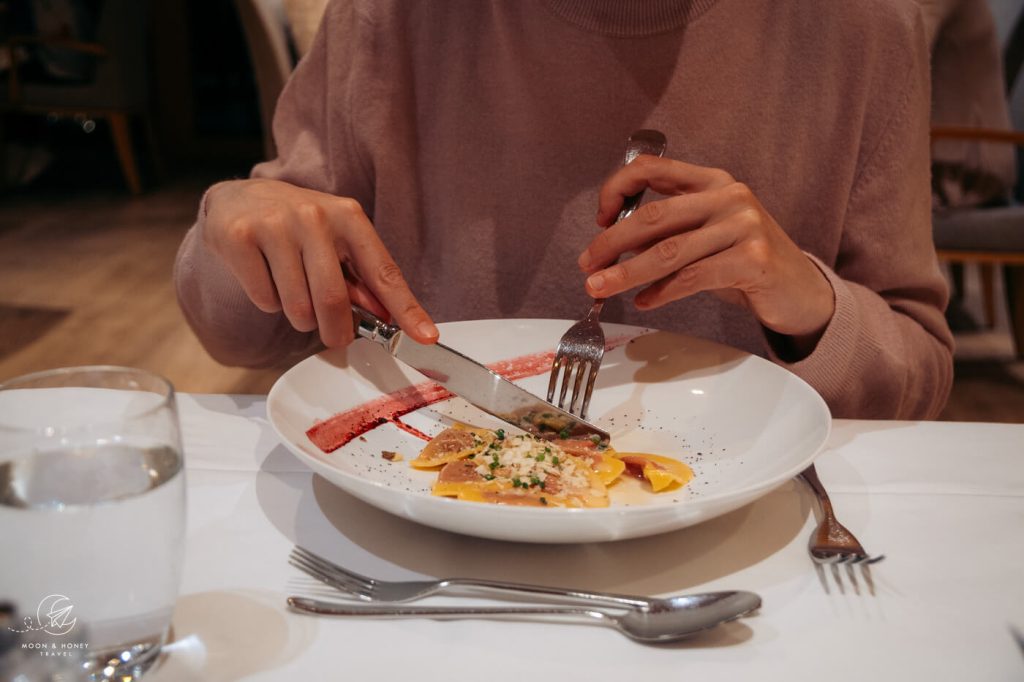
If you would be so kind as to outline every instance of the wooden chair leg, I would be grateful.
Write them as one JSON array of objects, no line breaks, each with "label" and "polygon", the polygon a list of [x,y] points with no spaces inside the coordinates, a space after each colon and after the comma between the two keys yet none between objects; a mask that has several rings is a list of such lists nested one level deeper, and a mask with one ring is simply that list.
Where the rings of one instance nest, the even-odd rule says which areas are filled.
[{"label": "wooden chair leg", "polygon": [[154,171],[159,181],[165,180],[166,172],[161,152],[150,115],[144,113],[143,118],[143,124],[152,161]]},{"label": "wooden chair leg", "polygon": [[140,178],[133,148],[128,115],[122,112],[108,114],[108,117],[119,161],[127,184],[132,194],[137,195],[142,193]]},{"label": "wooden chair leg", "polygon": [[1010,331],[1014,339],[1016,358],[1024,361],[1024,266],[1018,265],[1004,265],[1004,281],[1008,306]]},{"label": "wooden chair leg", "polygon": [[6,112],[0,112],[0,189],[6,189],[8,185],[10,174],[8,166],[9,162],[7,149],[6,130]]},{"label": "wooden chair leg", "polygon": [[957,262],[952,262],[949,264],[951,280],[951,299],[958,302],[963,300],[964,293],[964,267],[963,263]]},{"label": "wooden chair leg", "polygon": [[995,325],[995,265],[992,263],[979,263],[979,275],[981,283],[984,321],[986,328],[992,329]]}]

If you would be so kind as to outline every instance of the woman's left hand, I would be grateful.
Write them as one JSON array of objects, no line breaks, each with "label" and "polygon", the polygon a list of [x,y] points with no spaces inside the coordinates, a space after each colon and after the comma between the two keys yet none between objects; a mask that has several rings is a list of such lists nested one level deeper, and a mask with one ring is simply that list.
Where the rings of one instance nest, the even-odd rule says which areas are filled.
[{"label": "woman's left hand", "polygon": [[[710,291],[727,301],[747,307],[766,329],[794,338],[800,347],[815,344],[834,314],[834,292],[820,269],[803,253],[764,208],[751,190],[724,171],[643,155],[614,173],[601,187],[597,223],[605,228],[579,257],[579,266],[589,275],[585,289],[594,298],[605,298],[647,284],[634,298],[638,309],[653,309],[701,291]],[[624,199],[649,187],[667,198],[645,203],[630,217],[613,225]],[[633,255],[615,264],[617,258],[632,251]]]}]

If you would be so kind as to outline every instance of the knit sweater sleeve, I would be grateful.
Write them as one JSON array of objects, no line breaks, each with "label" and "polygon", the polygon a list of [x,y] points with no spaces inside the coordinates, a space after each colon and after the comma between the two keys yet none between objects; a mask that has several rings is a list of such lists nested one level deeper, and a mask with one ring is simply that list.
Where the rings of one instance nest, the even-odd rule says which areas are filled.
[{"label": "knit sweater sleeve", "polygon": [[932,240],[929,177],[929,94],[928,51],[920,21],[905,39],[899,71],[890,63],[889,73],[906,73],[903,83],[889,76],[881,87],[894,95],[876,100],[874,106],[891,103],[879,134],[865,139],[861,161],[850,197],[840,248],[833,267],[811,257],[832,285],[835,296],[835,313],[814,351],[803,360],[788,364],[777,357],[773,358],[810,383],[821,393],[836,417],[907,419],[935,418],[944,406],[952,383],[952,336],[943,315],[949,292],[938,265]]},{"label": "knit sweater sleeve", "polygon": [[[350,3],[333,3],[326,13],[311,50],[299,64],[281,94],[274,116],[274,135],[279,157],[254,167],[252,177],[276,179],[315,190],[355,197],[368,202],[364,175],[345,122],[349,113],[333,93],[352,92],[346,79],[357,78],[358,69],[350,67],[357,51],[355,30],[350,30],[357,21],[349,9]],[[225,365],[263,367],[295,361],[321,348],[317,332],[297,332],[282,313],[262,313],[249,299],[236,279],[217,255],[206,246],[203,236],[210,192],[201,201],[198,218],[182,242],[175,262],[174,279],[178,301],[187,321],[210,355]]]}]

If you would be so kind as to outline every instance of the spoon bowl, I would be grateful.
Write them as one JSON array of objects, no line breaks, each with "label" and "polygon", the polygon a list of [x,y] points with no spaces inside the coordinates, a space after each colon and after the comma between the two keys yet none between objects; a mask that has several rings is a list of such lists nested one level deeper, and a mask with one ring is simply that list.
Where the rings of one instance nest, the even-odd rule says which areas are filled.
[{"label": "spoon bowl", "polygon": [[609,616],[607,612],[599,611],[602,615],[595,618],[606,618],[614,621],[614,627],[634,640],[645,642],[669,642],[683,639],[753,612],[761,606],[761,598],[756,594],[744,591],[727,591],[675,597],[654,602],[650,606],[630,609],[622,615]]}]

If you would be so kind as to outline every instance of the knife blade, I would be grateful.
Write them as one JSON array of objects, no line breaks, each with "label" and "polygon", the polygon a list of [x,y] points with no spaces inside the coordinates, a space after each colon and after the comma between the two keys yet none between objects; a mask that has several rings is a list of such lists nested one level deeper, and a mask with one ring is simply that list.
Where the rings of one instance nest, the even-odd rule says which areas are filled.
[{"label": "knife blade", "polygon": [[379,344],[391,355],[481,410],[521,429],[542,436],[563,434],[574,438],[596,436],[605,444],[610,440],[607,432],[544,400],[506,379],[489,368],[461,353],[440,343],[427,345],[419,343],[405,335],[398,327],[387,323],[360,307],[352,305],[353,323],[357,337]]}]

